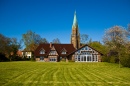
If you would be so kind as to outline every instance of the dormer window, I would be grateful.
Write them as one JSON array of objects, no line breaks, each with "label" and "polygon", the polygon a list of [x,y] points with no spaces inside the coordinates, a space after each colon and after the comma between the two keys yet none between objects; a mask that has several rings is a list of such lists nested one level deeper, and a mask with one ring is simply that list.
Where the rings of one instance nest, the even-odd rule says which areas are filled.
[{"label": "dormer window", "polygon": [[40,54],[45,54],[45,50],[43,49],[41,49]]},{"label": "dormer window", "polygon": [[61,52],[61,54],[67,54],[67,52],[65,48],[63,48]]},{"label": "dormer window", "polygon": [[56,55],[58,53],[54,50],[51,50],[49,55]]},{"label": "dormer window", "polygon": [[65,50],[64,52],[63,50],[61,54],[66,54]]}]

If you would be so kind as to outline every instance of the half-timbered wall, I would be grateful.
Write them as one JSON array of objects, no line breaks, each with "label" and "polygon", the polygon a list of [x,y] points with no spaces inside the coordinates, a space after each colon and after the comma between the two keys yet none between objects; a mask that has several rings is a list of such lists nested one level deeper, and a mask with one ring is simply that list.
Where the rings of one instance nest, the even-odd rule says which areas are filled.
[{"label": "half-timbered wall", "polygon": [[99,53],[88,46],[86,46],[82,48],[75,52],[75,57],[74,55],[75,59],[75,62],[98,62],[99,60],[100,54]]}]

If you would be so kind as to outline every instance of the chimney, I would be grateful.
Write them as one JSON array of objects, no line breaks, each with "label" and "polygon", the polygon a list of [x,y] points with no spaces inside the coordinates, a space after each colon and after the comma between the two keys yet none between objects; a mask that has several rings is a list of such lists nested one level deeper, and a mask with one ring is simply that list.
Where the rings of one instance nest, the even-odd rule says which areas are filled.
[{"label": "chimney", "polygon": [[50,42],[50,48],[52,48],[52,42]]}]

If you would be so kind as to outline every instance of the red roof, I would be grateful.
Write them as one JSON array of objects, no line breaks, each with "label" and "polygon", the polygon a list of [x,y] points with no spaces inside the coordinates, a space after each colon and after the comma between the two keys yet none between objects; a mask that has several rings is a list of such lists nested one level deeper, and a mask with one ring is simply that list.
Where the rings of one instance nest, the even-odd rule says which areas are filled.
[{"label": "red roof", "polygon": [[[76,50],[73,46],[73,44],[52,44],[52,45],[55,49],[57,52],[59,56],[66,56],[70,54],[71,53]],[[35,56],[45,56],[49,55],[51,48],[50,49],[50,44],[40,44],[36,49],[34,53]],[[40,50],[43,49],[45,50],[45,54],[40,54]],[[61,54],[63,50],[66,50],[66,54]]]}]

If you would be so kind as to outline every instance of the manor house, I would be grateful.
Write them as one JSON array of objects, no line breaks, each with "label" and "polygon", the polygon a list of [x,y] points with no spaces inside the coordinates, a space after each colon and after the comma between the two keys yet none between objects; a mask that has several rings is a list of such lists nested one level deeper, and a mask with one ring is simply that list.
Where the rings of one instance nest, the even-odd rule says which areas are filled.
[{"label": "manor house", "polygon": [[80,45],[80,35],[79,31],[78,24],[76,16],[76,12],[75,11],[74,16],[72,28],[71,40],[71,44],[51,44],[53,43],[47,44],[40,44],[36,49],[34,52],[34,56],[36,60],[37,61],[52,62],[59,62],[64,60],[66,61],[71,60],[69,61],[82,62],[100,62],[101,60],[101,56],[102,54],[90,46],[86,44],[87,45],[81,46]]}]

